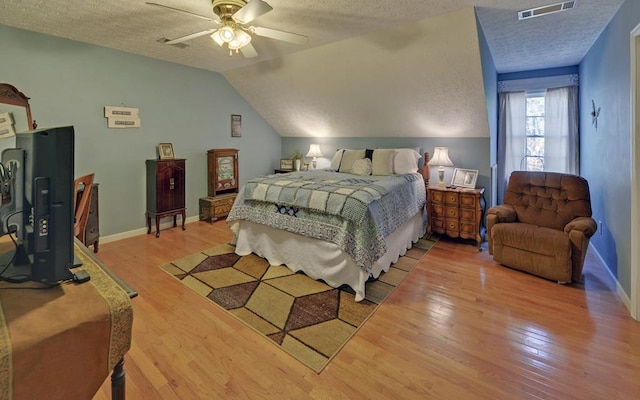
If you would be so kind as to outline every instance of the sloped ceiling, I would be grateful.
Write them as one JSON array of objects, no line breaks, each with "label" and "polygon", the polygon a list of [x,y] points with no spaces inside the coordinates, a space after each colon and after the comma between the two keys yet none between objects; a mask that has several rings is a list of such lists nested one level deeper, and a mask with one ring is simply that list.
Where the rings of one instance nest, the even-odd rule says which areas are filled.
[{"label": "sloped ceiling", "polygon": [[[2,0],[0,4],[0,24],[75,40],[222,73],[268,122],[283,136],[417,136],[484,137],[489,135],[474,8],[498,73],[577,65],[625,0],[577,0],[575,9],[519,22],[515,16],[520,10],[552,4],[555,0],[267,0],[274,10],[256,19],[255,25],[303,34],[310,38],[307,44],[295,45],[255,36],[252,43],[260,56],[248,59],[238,55],[231,57],[207,36],[191,40],[185,49],[167,45],[161,41],[216,27],[212,22],[147,4],[142,0]],[[158,3],[206,16],[213,16],[210,0],[154,0]]]},{"label": "sloped ceiling", "polygon": [[479,49],[474,10],[470,6],[464,10],[307,50],[223,73],[227,79],[263,116],[282,136],[359,137],[427,136],[464,137],[489,136]]}]

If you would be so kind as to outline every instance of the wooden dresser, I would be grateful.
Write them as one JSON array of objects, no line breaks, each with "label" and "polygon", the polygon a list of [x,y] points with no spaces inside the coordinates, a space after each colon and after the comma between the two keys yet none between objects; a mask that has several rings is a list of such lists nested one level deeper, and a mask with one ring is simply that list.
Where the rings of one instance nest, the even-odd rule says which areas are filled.
[{"label": "wooden dresser", "polygon": [[199,199],[199,219],[211,222],[228,215],[237,195],[239,186],[238,179],[238,149],[212,149],[207,151],[208,177],[208,196]]},{"label": "wooden dresser", "polygon": [[160,236],[159,226],[160,218],[173,216],[173,227],[177,226],[177,215],[182,216],[182,229],[185,230],[185,216],[186,212],[185,203],[185,182],[186,176],[185,163],[185,159],[167,159],[163,160],[146,160],[147,192],[147,207],[146,216],[148,229],[147,234],[151,233],[151,220],[155,217],[156,233],[156,237]]},{"label": "wooden dresser", "polygon": [[445,186],[435,185],[427,187],[427,209],[428,217],[427,236],[434,232],[455,238],[474,239],[477,244],[478,250],[481,251],[481,244],[483,240],[484,228],[482,221],[485,206],[484,195],[485,189],[448,188]]}]

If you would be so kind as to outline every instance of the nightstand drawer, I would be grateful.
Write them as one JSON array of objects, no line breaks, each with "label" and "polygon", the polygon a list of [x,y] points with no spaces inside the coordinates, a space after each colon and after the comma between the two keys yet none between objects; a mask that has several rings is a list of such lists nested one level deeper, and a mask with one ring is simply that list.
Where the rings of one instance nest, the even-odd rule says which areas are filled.
[{"label": "nightstand drawer", "polygon": [[445,195],[444,192],[436,191],[429,191],[429,195],[430,197],[429,201],[434,204],[443,204]]},{"label": "nightstand drawer", "polygon": [[445,216],[448,218],[453,218],[458,219],[459,217],[459,209],[460,208],[447,206],[446,208],[445,206]]},{"label": "nightstand drawer", "polygon": [[444,197],[445,199],[445,204],[449,205],[453,205],[457,206],[459,203],[459,193],[455,192],[447,191]]},{"label": "nightstand drawer", "polygon": [[475,223],[476,212],[474,209],[470,209],[460,208],[459,210],[459,214],[460,220],[469,221]]}]

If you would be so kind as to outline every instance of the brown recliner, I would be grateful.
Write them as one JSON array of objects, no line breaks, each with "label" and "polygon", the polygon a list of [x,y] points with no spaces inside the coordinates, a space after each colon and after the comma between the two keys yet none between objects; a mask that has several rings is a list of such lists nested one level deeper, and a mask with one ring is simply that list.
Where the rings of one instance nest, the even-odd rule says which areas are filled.
[{"label": "brown recliner", "polygon": [[597,225],[592,215],[588,182],[580,176],[559,173],[515,171],[510,176],[505,195],[504,204],[490,208],[487,212],[488,249],[495,261],[509,267],[563,283],[581,280],[583,264],[590,238],[596,231]]}]

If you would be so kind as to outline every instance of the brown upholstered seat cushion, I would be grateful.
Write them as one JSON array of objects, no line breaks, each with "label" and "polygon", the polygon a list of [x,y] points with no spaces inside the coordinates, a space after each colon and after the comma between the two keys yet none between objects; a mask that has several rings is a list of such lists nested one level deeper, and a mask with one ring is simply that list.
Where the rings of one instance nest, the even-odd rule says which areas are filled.
[{"label": "brown upholstered seat cushion", "polygon": [[492,229],[491,234],[494,240],[493,255],[495,261],[508,266],[512,266],[525,271],[554,280],[562,282],[572,282],[571,245],[569,236],[562,231],[523,223],[507,223],[505,224],[496,224]]}]

